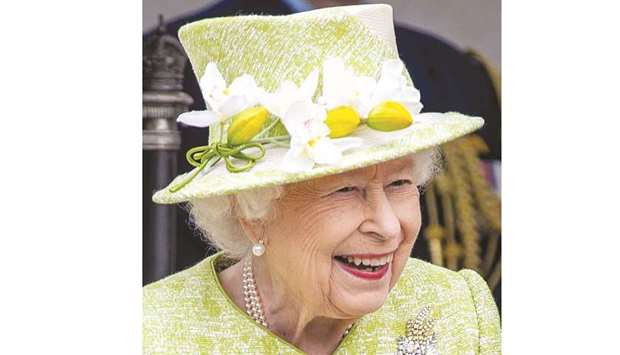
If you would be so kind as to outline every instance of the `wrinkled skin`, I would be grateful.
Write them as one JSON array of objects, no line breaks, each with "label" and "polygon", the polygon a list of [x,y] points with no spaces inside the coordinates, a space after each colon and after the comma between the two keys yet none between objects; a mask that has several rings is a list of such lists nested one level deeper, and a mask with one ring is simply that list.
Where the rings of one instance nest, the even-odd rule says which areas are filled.
[{"label": "wrinkled skin", "polygon": [[[245,221],[241,221],[248,237],[254,241],[261,238],[266,246],[266,254],[254,258],[254,272],[268,322],[273,331],[298,346],[319,353],[324,352],[312,347],[319,341],[325,344],[328,338],[333,341],[331,348],[336,346],[340,338],[328,335],[343,329],[360,317],[377,310],[383,305],[391,289],[399,279],[420,229],[421,221],[418,189],[414,180],[412,156],[408,156],[357,170],[287,185],[283,197],[275,202],[276,217],[268,223],[260,225]],[[379,280],[366,280],[351,275],[333,258],[337,255],[366,254],[380,254],[394,252],[394,257],[386,274]]]}]

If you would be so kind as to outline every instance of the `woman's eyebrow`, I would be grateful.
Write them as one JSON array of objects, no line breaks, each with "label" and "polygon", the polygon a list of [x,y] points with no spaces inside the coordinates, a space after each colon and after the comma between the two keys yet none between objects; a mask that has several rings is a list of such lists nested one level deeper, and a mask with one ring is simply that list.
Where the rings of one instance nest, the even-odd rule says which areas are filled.
[{"label": "woman's eyebrow", "polygon": [[352,172],[348,174],[344,173],[337,178],[331,178],[321,184],[323,187],[329,189],[345,185],[358,185],[363,183],[367,181],[368,179],[364,174],[359,172]]}]

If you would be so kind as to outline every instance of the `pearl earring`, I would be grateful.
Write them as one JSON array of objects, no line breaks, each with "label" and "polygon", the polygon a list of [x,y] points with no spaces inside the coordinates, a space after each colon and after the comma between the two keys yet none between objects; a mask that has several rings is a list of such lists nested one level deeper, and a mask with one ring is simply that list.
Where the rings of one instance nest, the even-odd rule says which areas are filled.
[{"label": "pearl earring", "polygon": [[264,254],[265,250],[265,246],[263,240],[259,240],[258,243],[254,243],[252,247],[252,253],[256,256],[260,256]]}]

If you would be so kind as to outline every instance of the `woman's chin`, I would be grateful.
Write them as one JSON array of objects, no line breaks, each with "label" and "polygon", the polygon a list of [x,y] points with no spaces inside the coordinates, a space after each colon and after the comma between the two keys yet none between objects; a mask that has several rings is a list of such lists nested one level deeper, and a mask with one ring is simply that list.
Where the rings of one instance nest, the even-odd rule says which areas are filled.
[{"label": "woman's chin", "polygon": [[392,275],[392,267],[391,263],[382,268],[378,268],[368,271],[354,269],[338,261],[334,261],[332,277],[331,279],[332,301],[339,309],[348,315],[357,316],[361,316],[375,311],[382,307],[386,300],[390,290],[390,283]]},{"label": "woman's chin", "polygon": [[387,292],[365,292],[362,294],[355,295],[348,293],[341,293],[332,300],[334,304],[345,316],[353,318],[358,318],[376,311],[382,307],[387,298]]}]

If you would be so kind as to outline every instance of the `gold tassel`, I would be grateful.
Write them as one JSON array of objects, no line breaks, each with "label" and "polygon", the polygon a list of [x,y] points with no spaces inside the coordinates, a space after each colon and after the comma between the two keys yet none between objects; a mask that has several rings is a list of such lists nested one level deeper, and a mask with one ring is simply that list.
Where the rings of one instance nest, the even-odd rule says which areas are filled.
[{"label": "gold tassel", "polygon": [[436,200],[436,195],[432,183],[424,193],[427,210],[428,211],[429,225],[425,228],[424,235],[428,242],[431,258],[431,262],[436,265],[443,266],[442,248],[441,243],[444,236],[444,232],[443,229],[439,223],[439,218]]},{"label": "gold tassel", "polygon": [[488,278],[487,281],[488,284],[490,289],[493,290],[496,288],[498,283],[501,278],[501,258],[498,258],[498,260],[493,271]]},{"label": "gold tassel", "polygon": [[500,200],[486,180],[482,173],[481,164],[481,160],[477,157],[482,153],[488,152],[488,147],[481,137],[476,135],[472,135],[464,138],[467,142],[464,146],[463,156],[465,165],[470,177],[471,185],[474,193],[475,199],[482,217],[485,219],[486,226],[490,228],[492,232],[497,233],[501,230],[501,220],[500,216],[501,212]]},{"label": "gold tassel", "polygon": [[459,260],[461,256],[461,249],[456,241],[455,224],[453,209],[450,192],[450,183],[448,178],[445,173],[441,173],[436,178],[434,184],[435,184],[440,195],[445,227],[444,234],[444,238],[446,241],[446,266],[452,270],[456,270],[459,264]]},{"label": "gold tassel", "polygon": [[[499,240],[501,233],[501,201],[483,175],[480,154],[488,152],[488,148],[482,138],[476,135],[470,135],[441,146],[446,167],[428,187],[425,198],[428,211],[429,223],[423,234],[429,242],[431,260],[434,264],[443,265],[450,269],[455,270],[465,267],[481,272],[486,278],[490,288],[494,290],[501,278],[501,261],[499,255]],[[492,81],[499,100],[500,94],[500,77],[482,56],[474,52],[468,53],[482,63]],[[482,252],[480,242],[482,238],[487,238],[486,248]]]},{"label": "gold tassel", "polygon": [[471,190],[471,182],[468,178],[467,168],[464,163],[465,159],[465,155],[470,153],[467,148],[468,143],[465,139],[460,139],[445,145],[447,170],[454,187],[453,191],[455,199],[457,230],[459,231],[463,246],[464,257],[463,260],[463,267],[478,271],[480,266],[480,249],[479,242],[480,236],[477,229],[477,222],[475,214],[475,210],[474,197]]}]

